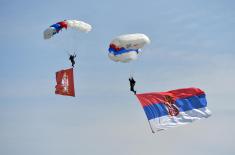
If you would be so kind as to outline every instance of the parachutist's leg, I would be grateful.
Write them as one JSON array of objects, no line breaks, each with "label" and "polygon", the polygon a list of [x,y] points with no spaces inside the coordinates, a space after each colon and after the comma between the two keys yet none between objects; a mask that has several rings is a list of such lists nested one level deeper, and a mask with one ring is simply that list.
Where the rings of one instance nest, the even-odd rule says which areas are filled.
[{"label": "parachutist's leg", "polygon": [[132,86],[130,89],[130,91],[132,91],[133,93],[134,90]]},{"label": "parachutist's leg", "polygon": [[75,63],[73,60],[72,63],[73,68]]}]

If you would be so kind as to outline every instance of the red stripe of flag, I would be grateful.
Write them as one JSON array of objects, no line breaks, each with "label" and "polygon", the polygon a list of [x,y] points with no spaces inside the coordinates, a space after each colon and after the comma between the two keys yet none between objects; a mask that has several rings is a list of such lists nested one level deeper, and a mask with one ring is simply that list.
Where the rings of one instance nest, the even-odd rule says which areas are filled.
[{"label": "red stripe of flag", "polygon": [[204,94],[205,94],[204,91],[203,91],[198,88],[185,88],[181,89],[178,89],[165,92],[156,92],[148,93],[138,94],[136,95],[141,103],[141,104],[143,107],[146,106],[153,104],[163,103],[166,102],[166,96],[170,96],[171,97],[175,100],[182,98],[187,98],[193,96]]}]

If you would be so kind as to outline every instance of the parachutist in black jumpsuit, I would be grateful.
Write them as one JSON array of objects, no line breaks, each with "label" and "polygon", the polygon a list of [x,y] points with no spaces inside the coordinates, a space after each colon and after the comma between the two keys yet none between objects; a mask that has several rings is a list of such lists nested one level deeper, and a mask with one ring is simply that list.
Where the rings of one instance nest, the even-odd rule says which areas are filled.
[{"label": "parachutist in black jumpsuit", "polygon": [[130,87],[130,91],[134,92],[134,94],[136,94],[136,90],[135,92],[134,87],[136,82],[133,78],[132,76],[130,79],[129,77]]},{"label": "parachutist in black jumpsuit", "polygon": [[75,60],[76,54],[73,55],[70,55],[69,58],[70,62],[71,60],[72,66],[73,68],[75,63],[75,62],[74,58]]}]

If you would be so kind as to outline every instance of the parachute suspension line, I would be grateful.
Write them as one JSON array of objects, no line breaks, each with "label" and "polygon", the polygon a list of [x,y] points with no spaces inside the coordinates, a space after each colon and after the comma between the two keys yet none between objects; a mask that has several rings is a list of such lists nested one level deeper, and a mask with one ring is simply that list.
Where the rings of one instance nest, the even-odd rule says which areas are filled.
[{"label": "parachute suspension line", "polygon": [[133,66],[134,67],[133,63],[135,62],[132,62],[128,65],[130,66],[129,71],[130,77],[133,77],[135,73],[134,70]]},{"label": "parachute suspension line", "polygon": [[[75,48],[77,48],[76,45],[76,39],[77,41],[76,33],[73,33],[72,31],[72,42],[71,40],[72,44],[72,50],[78,50]],[[75,31],[74,29],[73,31]],[[78,41],[77,42],[78,44]],[[74,52],[75,51],[73,51],[73,52]]]},{"label": "parachute suspension line", "polygon": [[135,69],[137,68],[138,64],[137,65],[138,61],[141,61],[139,60],[135,60],[137,61],[133,61],[129,63],[129,69],[130,77],[133,77],[135,74]]}]

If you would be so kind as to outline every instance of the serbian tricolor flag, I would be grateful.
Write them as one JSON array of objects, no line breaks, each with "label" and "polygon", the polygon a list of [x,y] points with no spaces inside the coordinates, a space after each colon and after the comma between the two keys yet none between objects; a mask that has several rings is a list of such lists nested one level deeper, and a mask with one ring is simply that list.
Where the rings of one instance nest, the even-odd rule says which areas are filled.
[{"label": "serbian tricolor flag", "polygon": [[71,69],[61,70],[57,72],[56,73],[56,83],[57,83],[55,87],[55,94],[57,94],[69,96],[75,96],[74,84],[73,69],[74,68],[69,68]]},{"label": "serbian tricolor flag", "polygon": [[210,117],[211,113],[207,107],[206,95],[203,91],[197,88],[184,88],[182,89],[173,90],[165,92],[158,92],[138,94],[136,95],[140,102],[143,107],[153,133],[154,132],[162,130],[169,128],[182,125],[187,124],[200,119]]}]

